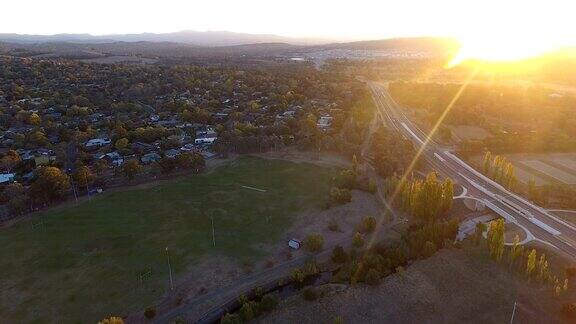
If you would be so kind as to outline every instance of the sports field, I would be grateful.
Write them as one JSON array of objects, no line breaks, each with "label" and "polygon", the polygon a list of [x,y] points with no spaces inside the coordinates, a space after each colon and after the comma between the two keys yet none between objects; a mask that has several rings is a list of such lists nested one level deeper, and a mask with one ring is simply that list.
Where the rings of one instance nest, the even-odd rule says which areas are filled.
[{"label": "sports field", "polygon": [[[7,323],[92,323],[109,314],[122,315],[146,307],[164,294],[168,286],[168,275],[165,248],[169,247],[171,263],[177,280],[202,257],[211,254],[222,254],[243,260],[261,258],[266,254],[259,246],[278,242],[299,211],[318,205],[328,192],[334,170],[309,164],[253,158],[241,158],[209,173],[145,188],[106,193],[80,205],[63,207],[0,230],[0,312]],[[216,246],[213,246],[211,218],[214,222]]]}]

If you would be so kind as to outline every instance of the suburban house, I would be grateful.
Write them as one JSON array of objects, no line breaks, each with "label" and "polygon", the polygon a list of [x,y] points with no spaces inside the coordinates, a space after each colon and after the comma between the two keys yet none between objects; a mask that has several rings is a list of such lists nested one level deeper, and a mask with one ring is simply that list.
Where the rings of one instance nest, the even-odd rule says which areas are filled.
[{"label": "suburban house", "polygon": [[173,159],[177,157],[180,153],[180,151],[176,149],[170,149],[166,151],[165,151],[164,155],[168,158]]},{"label": "suburban house", "polygon": [[106,159],[108,162],[117,167],[122,165],[124,163],[124,159],[120,154],[119,152],[115,151],[100,156],[98,159]]},{"label": "suburban house", "polygon": [[323,116],[321,117],[320,117],[317,123],[317,127],[324,130],[324,129],[328,129],[330,127],[332,123],[333,117],[329,116]]},{"label": "suburban house", "polygon": [[150,164],[157,161],[161,159],[161,157],[158,153],[154,152],[150,152],[142,156],[141,159],[140,159],[143,164]]},{"label": "suburban house", "polygon": [[94,138],[96,139],[91,139],[85,144],[86,148],[95,148],[105,146],[110,144],[111,142],[112,141],[108,138]]},{"label": "suburban house", "polygon": [[201,135],[203,136],[199,137],[196,138],[194,143],[198,145],[209,144],[213,144],[213,142],[218,138],[214,135]]},{"label": "suburban house", "polygon": [[14,181],[16,173],[0,173],[0,185],[8,184],[9,183],[13,181]]}]

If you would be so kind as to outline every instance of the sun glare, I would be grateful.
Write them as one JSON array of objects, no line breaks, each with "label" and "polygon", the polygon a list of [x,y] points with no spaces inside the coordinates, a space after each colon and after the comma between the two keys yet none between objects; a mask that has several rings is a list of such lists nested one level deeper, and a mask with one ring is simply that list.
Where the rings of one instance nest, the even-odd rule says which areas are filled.
[{"label": "sun glare", "polygon": [[535,57],[542,55],[557,49],[563,45],[550,40],[538,39],[499,38],[492,37],[490,38],[465,38],[460,40],[461,44],[461,48],[455,57],[449,62],[449,67],[457,65],[468,60],[478,60],[486,62],[513,62]]}]

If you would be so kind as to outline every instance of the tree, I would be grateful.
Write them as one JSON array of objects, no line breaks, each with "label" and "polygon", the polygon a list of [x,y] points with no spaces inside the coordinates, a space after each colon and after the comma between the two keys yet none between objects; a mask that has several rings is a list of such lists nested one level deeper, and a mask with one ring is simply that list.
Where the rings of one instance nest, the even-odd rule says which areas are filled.
[{"label": "tree", "polygon": [[86,187],[93,182],[95,178],[90,170],[87,166],[79,166],[81,167],[77,168],[73,175],[73,178],[76,183],[81,187]]},{"label": "tree", "polygon": [[242,324],[243,322],[239,314],[234,314],[226,313],[222,318],[220,322],[220,324]]},{"label": "tree", "polygon": [[335,263],[344,263],[347,261],[348,257],[342,246],[338,245],[333,248],[331,260]]},{"label": "tree", "polygon": [[491,176],[492,166],[492,156],[490,151],[488,151],[485,153],[483,165],[484,173],[489,177]]},{"label": "tree", "polygon": [[106,318],[101,321],[98,322],[98,324],[124,324],[124,322],[122,318],[120,317],[109,317],[111,318]]},{"label": "tree", "polygon": [[355,248],[359,248],[363,247],[365,243],[364,239],[360,233],[356,232],[353,238],[353,239],[352,243]]},{"label": "tree", "polygon": [[115,148],[120,151],[121,151],[127,148],[129,143],[129,140],[126,138],[121,138],[117,140],[115,144]]},{"label": "tree", "polygon": [[128,180],[133,180],[136,175],[140,172],[141,172],[142,167],[137,160],[133,159],[126,162],[123,167],[123,172],[126,178],[130,179]]},{"label": "tree", "polygon": [[30,187],[30,194],[33,199],[41,203],[46,204],[57,199],[62,198],[70,186],[69,177],[59,169],[55,167],[41,167],[36,170],[38,177]]},{"label": "tree", "polygon": [[323,246],[324,240],[323,236],[317,233],[313,233],[308,235],[305,239],[303,243],[305,248],[309,251],[312,252],[317,252],[321,250]]},{"label": "tree", "polygon": [[8,171],[9,172],[22,161],[20,156],[17,152],[13,150],[10,150],[6,152],[6,153],[0,160],[0,169],[4,171]]},{"label": "tree", "polygon": [[147,319],[151,319],[155,317],[156,315],[156,311],[154,307],[150,306],[145,309],[144,314]]},{"label": "tree", "polygon": [[306,287],[303,291],[303,298],[308,301],[312,301],[318,298],[318,294],[315,288],[313,287]]},{"label": "tree", "polygon": [[441,209],[442,213],[447,213],[452,207],[454,194],[453,191],[454,186],[451,178],[446,178],[442,185],[442,204]]},{"label": "tree", "polygon": [[353,173],[358,173],[359,171],[359,164],[358,160],[356,156],[356,154],[354,154],[352,160],[352,167],[353,165],[352,170],[355,172]]},{"label": "tree", "polygon": [[243,303],[239,311],[240,316],[244,322],[247,322],[253,319],[256,315],[258,311],[257,308],[257,304],[252,301],[248,301]]},{"label": "tree", "polygon": [[361,230],[362,231],[366,233],[370,233],[374,231],[376,227],[377,223],[376,218],[372,216],[367,216],[363,218],[360,228]]},{"label": "tree", "polygon": [[535,248],[534,250],[533,248],[528,256],[526,270],[527,275],[530,276],[531,276],[536,266],[536,258],[537,256]]},{"label": "tree", "polygon": [[367,271],[365,278],[365,282],[370,285],[374,286],[378,284],[380,280],[380,273],[377,269],[371,268]]},{"label": "tree", "polygon": [[512,246],[510,250],[509,256],[510,260],[510,266],[511,268],[513,264],[523,253],[523,246],[519,246],[520,239],[518,235],[515,235]]},{"label": "tree", "polygon": [[40,125],[41,121],[41,120],[40,116],[36,113],[31,113],[28,119],[28,123],[35,126]]},{"label": "tree", "polygon": [[424,245],[424,249],[423,254],[425,257],[429,257],[433,256],[436,252],[437,249],[435,244],[434,243],[430,241],[426,241]]},{"label": "tree", "polygon": [[504,219],[498,219],[498,220],[491,222],[489,227],[487,236],[490,250],[490,254],[495,260],[500,261],[502,257],[504,250]]},{"label": "tree", "polygon": [[475,232],[474,241],[477,246],[483,234],[486,230],[486,224],[481,222],[477,222],[475,228]]},{"label": "tree", "polygon": [[262,298],[260,302],[260,308],[263,312],[267,312],[271,311],[277,306],[279,301],[278,300],[275,296],[270,294],[265,294]]},{"label": "tree", "polygon": [[294,283],[299,284],[300,284],[304,281],[305,277],[304,273],[299,269],[293,269],[291,273],[291,279]]},{"label": "tree", "polygon": [[333,187],[330,192],[330,204],[338,205],[341,204],[345,204],[351,201],[351,193],[349,189],[345,189],[345,188],[341,189],[336,187]]}]

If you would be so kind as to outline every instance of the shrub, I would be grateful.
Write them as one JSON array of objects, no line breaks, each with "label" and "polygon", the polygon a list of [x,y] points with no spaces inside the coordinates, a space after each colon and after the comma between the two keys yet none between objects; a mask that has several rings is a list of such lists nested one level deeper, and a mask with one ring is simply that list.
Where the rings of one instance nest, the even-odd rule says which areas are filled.
[{"label": "shrub", "polygon": [[433,242],[429,241],[426,241],[425,245],[424,243],[424,248],[423,255],[426,257],[431,257],[437,251],[436,246]]},{"label": "shrub", "polygon": [[124,324],[124,322],[122,318],[120,317],[109,317],[111,318],[106,318],[101,321],[98,322],[98,324]]},{"label": "shrub", "polygon": [[312,287],[306,287],[303,291],[303,295],[304,299],[308,301],[312,301],[318,298],[318,294],[316,290]]},{"label": "shrub", "polygon": [[144,316],[148,319],[150,319],[154,318],[156,314],[156,310],[152,307],[147,307],[144,312]]},{"label": "shrub", "polygon": [[342,189],[335,187],[333,187],[330,192],[330,198],[329,200],[331,205],[338,205],[345,204],[351,201],[352,195],[351,197],[351,193],[349,189]]},{"label": "shrub", "polygon": [[569,278],[574,278],[572,277],[576,276],[576,267],[567,267],[566,270],[566,276]]},{"label": "shrub", "polygon": [[253,319],[258,313],[258,305],[256,302],[252,301],[248,301],[248,302],[243,303],[241,308],[240,308],[239,312],[241,319],[245,322],[247,322]]},{"label": "shrub", "polygon": [[366,216],[368,217],[364,217],[361,223],[361,227],[360,225],[361,231],[362,231],[366,233],[370,233],[374,231],[376,228],[377,222],[375,217],[371,216]]},{"label": "shrub", "polygon": [[354,236],[353,239],[353,245],[355,248],[359,248],[363,247],[365,243],[364,239],[361,234],[357,232]]},{"label": "shrub", "polygon": [[380,280],[380,274],[377,269],[372,268],[371,269],[370,268],[366,274],[365,281],[365,282],[370,285],[374,286],[378,284]]},{"label": "shrub", "polygon": [[291,278],[293,282],[297,283],[301,283],[304,281],[305,277],[304,273],[299,269],[293,269],[291,273]]},{"label": "shrub", "polygon": [[340,172],[340,174],[336,177],[334,183],[335,181],[336,186],[340,188],[352,189],[357,186],[356,185],[356,173],[352,170],[347,169],[349,170],[344,170]]},{"label": "shrub", "polygon": [[242,322],[242,321],[239,314],[234,314],[226,313],[222,318],[220,322],[222,324],[241,324]]},{"label": "shrub", "polygon": [[263,312],[267,312],[271,311],[277,306],[279,301],[278,301],[277,297],[274,296],[270,294],[265,294],[267,295],[264,295],[260,303],[260,308]]},{"label": "shrub", "polygon": [[304,246],[308,251],[313,252],[317,252],[321,250],[324,242],[322,235],[316,233],[312,233],[307,236],[304,241]]},{"label": "shrub", "polygon": [[329,230],[333,232],[340,232],[341,230],[338,223],[333,219],[332,218],[329,222],[328,227]]},{"label": "shrub", "polygon": [[333,248],[331,260],[335,263],[344,263],[347,261],[348,257],[342,246],[338,245]]},{"label": "shrub", "polygon": [[307,262],[302,269],[304,276],[311,276],[316,274],[319,273],[319,270],[315,262],[313,261],[309,261],[311,262]]},{"label": "shrub", "polygon": [[563,315],[570,319],[576,319],[576,303],[566,303],[562,305],[561,311]]}]

